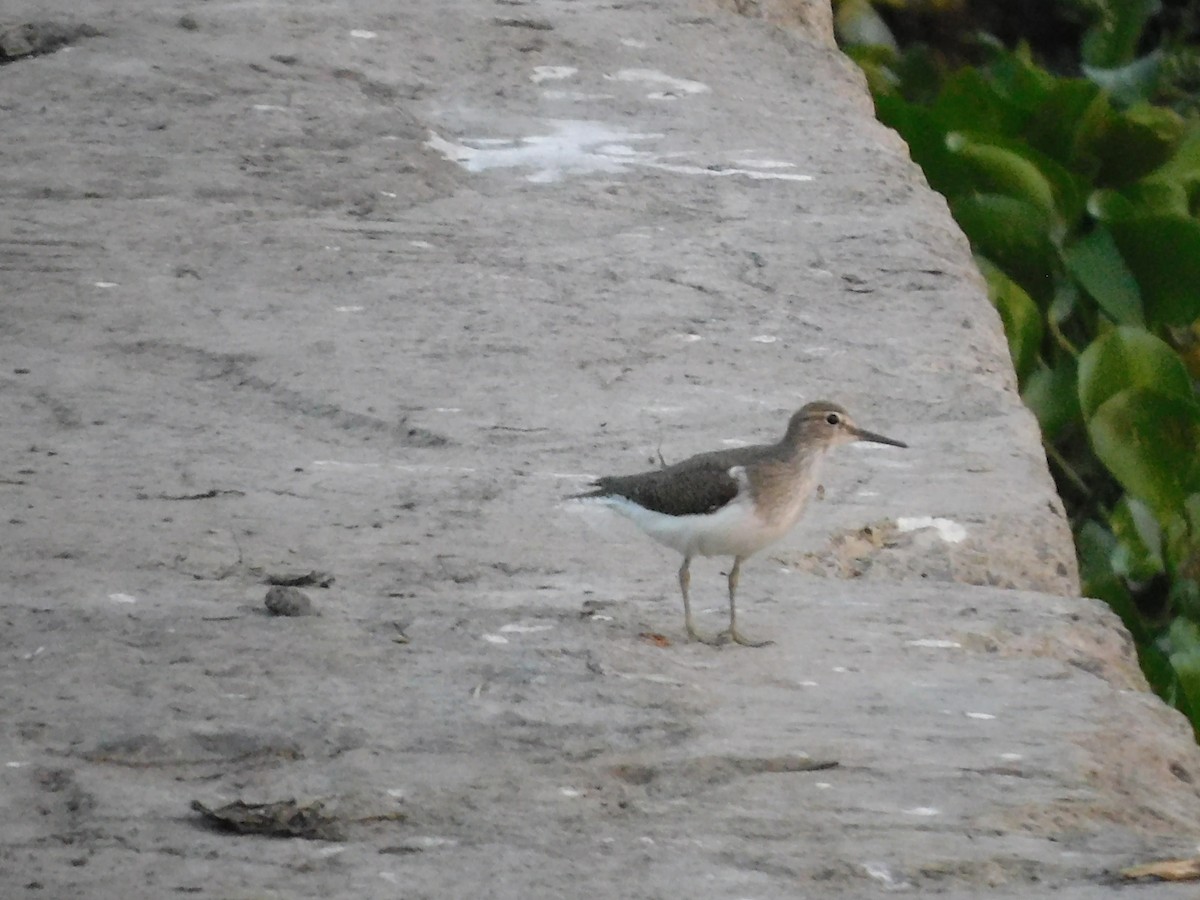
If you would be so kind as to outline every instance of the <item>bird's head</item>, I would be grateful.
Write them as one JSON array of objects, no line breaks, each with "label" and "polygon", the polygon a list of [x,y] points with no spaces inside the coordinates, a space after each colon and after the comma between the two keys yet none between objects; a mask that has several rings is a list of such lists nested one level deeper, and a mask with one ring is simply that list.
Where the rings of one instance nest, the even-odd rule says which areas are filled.
[{"label": "bird's head", "polygon": [[858,427],[844,408],[828,401],[818,401],[805,405],[791,417],[784,441],[795,446],[826,449],[856,441],[865,441],[906,448],[905,443]]}]

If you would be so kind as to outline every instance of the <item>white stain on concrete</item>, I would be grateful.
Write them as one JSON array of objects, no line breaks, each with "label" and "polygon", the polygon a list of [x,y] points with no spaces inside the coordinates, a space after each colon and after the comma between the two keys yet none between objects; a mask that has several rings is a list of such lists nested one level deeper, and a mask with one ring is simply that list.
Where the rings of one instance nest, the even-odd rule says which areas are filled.
[{"label": "white stain on concrete", "polygon": [[679,97],[709,92],[709,86],[701,82],[674,77],[656,69],[622,69],[612,75],[604,76],[608,80],[649,85],[660,86],[666,90],[656,91],[648,95],[651,99],[675,99]]},{"label": "white stain on concrete", "polygon": [[547,624],[537,624],[533,625],[518,623],[511,623],[502,626],[499,630],[502,633],[534,633],[552,630],[555,626]]},{"label": "white stain on concrete", "polygon": [[563,80],[571,77],[578,73],[578,69],[570,66],[535,66],[530,76],[530,80],[535,83],[540,83],[544,81],[557,80]]},{"label": "white stain on concrete", "polygon": [[812,176],[769,170],[758,170],[719,165],[700,166],[666,161],[675,154],[660,154],[637,148],[636,144],[663,138],[661,133],[628,132],[597,120],[550,120],[551,133],[508,139],[484,138],[465,138],[455,143],[432,131],[425,145],[473,173],[499,169],[530,169],[527,180],[536,183],[555,183],[569,176],[601,173],[620,174],[634,167],[655,169],[676,174],[711,177],[740,176],[758,180],[812,181]]},{"label": "white stain on concrete", "polygon": [[559,120],[551,122],[554,132],[547,135],[534,135],[502,142],[498,147],[487,139],[468,139],[471,143],[453,143],[432,132],[426,144],[446,158],[458,163],[471,172],[482,172],[494,169],[522,168],[534,170],[526,179],[536,183],[557,182],[566,176],[600,173],[616,174],[625,170],[637,155],[622,151],[614,154],[610,146],[616,143],[623,148],[628,146],[625,142],[658,139],[661,134],[646,134],[623,131],[598,122],[575,120]]},{"label": "white stain on concrete", "polygon": [[752,159],[751,158],[734,160],[739,165],[747,168],[758,169],[768,169],[795,168],[795,164],[787,161],[774,160]]},{"label": "white stain on concrete", "polygon": [[966,539],[968,533],[965,527],[950,519],[938,517],[920,516],[922,517],[901,517],[897,519],[897,528],[902,533],[932,528],[936,531],[941,539],[949,543],[959,543]]}]

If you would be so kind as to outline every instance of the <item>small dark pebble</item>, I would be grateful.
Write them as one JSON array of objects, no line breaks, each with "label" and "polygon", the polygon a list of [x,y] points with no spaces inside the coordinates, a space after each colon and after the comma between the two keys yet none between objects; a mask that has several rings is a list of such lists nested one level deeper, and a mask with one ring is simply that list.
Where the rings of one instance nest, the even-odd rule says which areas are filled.
[{"label": "small dark pebble", "polygon": [[239,801],[217,808],[210,808],[198,801],[192,800],[191,809],[202,814],[209,824],[218,829],[243,834],[253,834],[332,841],[344,841],[340,822],[334,817],[325,813],[323,805],[320,801],[302,804],[293,799],[277,802],[251,804]]},{"label": "small dark pebble", "polygon": [[268,590],[265,600],[266,609],[272,614],[279,616],[302,616],[319,615],[318,611],[314,608],[311,600],[305,593],[294,587],[274,586]]}]

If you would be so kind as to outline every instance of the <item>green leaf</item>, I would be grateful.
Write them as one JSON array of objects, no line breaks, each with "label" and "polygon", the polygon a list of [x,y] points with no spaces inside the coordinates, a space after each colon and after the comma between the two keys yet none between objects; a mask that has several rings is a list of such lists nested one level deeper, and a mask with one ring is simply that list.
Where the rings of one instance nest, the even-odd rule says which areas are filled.
[{"label": "green leaf", "polygon": [[1192,121],[1187,132],[1171,158],[1156,171],[1155,175],[1178,183],[1189,193],[1200,185],[1200,122]]},{"label": "green leaf", "polygon": [[1200,709],[1200,626],[1188,619],[1181,616],[1175,618],[1168,631],[1167,638],[1170,663],[1174,669],[1189,709]]},{"label": "green leaf", "polygon": [[1068,279],[1062,279],[1056,285],[1054,296],[1046,311],[1046,321],[1055,326],[1060,326],[1069,319],[1080,307],[1082,292],[1076,283]]},{"label": "green leaf", "polygon": [[1022,400],[1037,418],[1043,434],[1048,441],[1057,441],[1064,430],[1081,417],[1076,380],[1075,360],[1067,357],[1057,362],[1054,367],[1042,366],[1034,370],[1029,376],[1021,392]]},{"label": "green leaf", "polygon": [[1177,653],[1200,652],[1200,624],[1186,619],[1172,624],[1167,633],[1166,638],[1167,647],[1172,655]]},{"label": "green leaf", "polygon": [[1164,325],[1189,326],[1200,319],[1200,223],[1194,219],[1168,215],[1152,215],[1130,219],[1113,220],[1108,226],[1123,257],[1140,286],[1147,323],[1152,326]]},{"label": "green leaf", "polygon": [[[1109,529],[1092,519],[1088,519],[1079,529],[1077,535],[1077,546],[1081,578],[1087,581],[1104,578],[1112,574],[1110,562],[1111,554],[1116,546],[1116,539]],[[1086,596],[1095,596],[1086,592]]]},{"label": "green leaf", "polygon": [[1192,721],[1192,708],[1183,695],[1178,675],[1171,662],[1168,654],[1154,643],[1144,643],[1140,648],[1139,656],[1143,671],[1152,689],[1169,704],[1179,710]]},{"label": "green leaf", "polygon": [[1134,182],[1154,171],[1170,159],[1182,142],[1186,127],[1182,118],[1169,109],[1140,104],[1109,118],[1103,137],[1095,148],[1102,165],[1097,178],[1102,185],[1119,186]]},{"label": "green leaf", "polygon": [[1143,215],[1159,214],[1186,217],[1190,215],[1188,192],[1183,182],[1161,176],[1161,167],[1156,174],[1127,187],[1123,192],[1133,206]]},{"label": "green leaf", "polygon": [[1083,61],[1090,66],[1109,67],[1121,66],[1133,60],[1147,21],[1160,10],[1159,0],[1108,0],[1099,4],[1100,19],[1086,31],[1080,48]]},{"label": "green leaf", "polygon": [[895,54],[883,47],[867,45],[846,45],[841,49],[860,67],[866,79],[868,88],[877,103],[880,96],[897,95],[900,81],[892,69]]},{"label": "green leaf", "polygon": [[1045,211],[1055,224],[1055,235],[1072,228],[1082,215],[1090,185],[1086,179],[1064,166],[1056,159],[1032,147],[1024,140],[999,137],[980,138],[960,132],[950,132],[946,138],[947,146],[962,162],[971,179],[970,187],[981,193],[995,193],[1027,201]]},{"label": "green leaf", "polygon": [[1031,145],[1040,151],[1056,159],[1065,166],[1089,178],[1093,177],[1100,169],[1099,147],[1108,128],[1109,120],[1114,114],[1108,97],[1097,85],[1082,79],[1061,79],[1052,87],[1045,100],[1034,112],[1026,127],[1025,134]]},{"label": "green leaf", "polygon": [[1122,67],[1110,68],[1090,66],[1085,63],[1081,67],[1084,74],[1092,81],[1107,91],[1119,105],[1128,106],[1151,99],[1157,90],[1160,80],[1163,59],[1161,51],[1155,51]]},{"label": "green leaf", "polygon": [[842,0],[835,7],[834,27],[838,41],[842,46],[855,45],[882,46],[896,54],[900,52],[899,47],[890,29],[868,0]]},{"label": "green leaf", "polygon": [[1116,539],[1108,530],[1094,520],[1087,520],[1075,533],[1083,593],[1087,596],[1103,600],[1116,612],[1139,645],[1144,644],[1150,640],[1150,635],[1122,578],[1113,571],[1111,558],[1117,547]]},{"label": "green leaf", "polygon": [[1033,113],[1043,105],[1059,80],[1034,62],[1027,47],[1020,47],[1012,52],[1000,45],[995,48],[993,57],[986,66],[986,70],[996,91],[1014,106],[1027,113]]},{"label": "green leaf", "polygon": [[1147,388],[1133,388],[1118,392],[1103,403],[1087,421],[1088,433],[1097,456],[1127,491],[1149,504],[1161,521],[1183,506],[1186,495],[1200,488],[1200,458],[1195,450],[1200,444],[1200,412],[1195,401]]},{"label": "green leaf", "polygon": [[[1198,541],[1200,541],[1200,493],[1190,495],[1185,502],[1184,511],[1187,525],[1191,534],[1195,536]],[[1200,575],[1200,569],[1197,569],[1196,575]],[[1200,552],[1200,546],[1198,546],[1196,551]],[[1200,564],[1200,558],[1196,561]]]},{"label": "green leaf", "polygon": [[[1200,534],[1192,528],[1194,500],[1199,499],[1195,493],[1185,499],[1183,509],[1174,511],[1171,516],[1161,522],[1163,535],[1164,557],[1168,568],[1177,582],[1189,575],[1196,577],[1200,576]],[[1195,618],[1200,622],[1200,613]]]},{"label": "green leaf", "polygon": [[980,257],[976,261],[987,283],[989,298],[1000,314],[1013,363],[1021,384],[1034,369],[1042,337],[1041,315],[1037,306],[1025,291],[991,262]]},{"label": "green leaf", "polygon": [[995,136],[1016,137],[1028,117],[1027,113],[1009,99],[1001,95],[982,73],[973,68],[966,67],[950,75],[944,83],[942,91],[930,111],[941,121],[952,124],[954,129]]},{"label": "green leaf", "polygon": [[1063,250],[1063,259],[1068,271],[1082,286],[1107,316],[1116,324],[1143,324],[1143,313],[1140,292],[1136,281],[1121,255],[1109,231],[1101,225]]},{"label": "green leaf", "polygon": [[1189,401],[1193,398],[1190,378],[1185,367],[1173,349],[1163,341],[1143,329],[1132,327],[1120,327],[1092,342],[1079,357],[1078,390],[1080,408],[1085,419],[1090,419],[1102,405],[1117,393],[1132,388],[1148,388]]},{"label": "green leaf", "polygon": [[1162,177],[1160,168],[1155,175],[1126,187],[1122,190],[1102,189],[1093,192],[1088,198],[1087,209],[1092,216],[1102,222],[1120,221],[1156,215],[1186,217],[1190,215],[1188,193],[1183,183]]},{"label": "green leaf", "polygon": [[944,75],[944,69],[939,59],[926,45],[916,45],[906,48],[902,56],[891,66],[899,81],[904,97],[910,101],[931,104],[940,92]]},{"label": "green leaf", "polygon": [[1056,252],[1052,241],[1053,221],[1042,208],[1028,202],[997,194],[979,194],[959,198],[950,202],[953,216],[970,241],[975,252],[989,259],[1003,269],[1040,303],[1048,303],[1053,296],[1055,284]]},{"label": "green leaf", "polygon": [[1035,164],[1014,151],[970,138],[960,132],[953,132],[946,137],[947,148],[962,158],[973,175],[975,188],[980,193],[1000,194],[1030,203],[1048,216],[1053,216],[1056,211],[1055,195],[1050,183]]},{"label": "green leaf", "polygon": [[1169,607],[1175,614],[1193,621],[1200,619],[1200,585],[1195,580],[1184,577],[1178,577],[1170,584],[1169,595]]},{"label": "green leaf", "polygon": [[1163,534],[1151,510],[1139,500],[1125,495],[1115,506],[1109,520],[1117,545],[1113,550],[1112,565],[1114,572],[1127,579],[1134,581],[1147,581],[1164,571],[1163,546]]}]

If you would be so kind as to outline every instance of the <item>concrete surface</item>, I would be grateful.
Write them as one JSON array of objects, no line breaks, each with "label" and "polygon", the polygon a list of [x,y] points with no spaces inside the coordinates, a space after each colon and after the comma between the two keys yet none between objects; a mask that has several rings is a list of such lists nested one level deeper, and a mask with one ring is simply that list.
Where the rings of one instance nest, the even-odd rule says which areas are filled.
[{"label": "concrete surface", "polygon": [[[1069,532],[967,245],[894,136],[876,123],[860,76],[826,41],[828,9],[676,2],[128,2],[8,0],[3,22],[92,26],[72,47],[0,68],[4,145],[0,231],[0,565],[5,573],[0,636],[0,884],[3,897],[637,897],[1110,896],[1120,866],[1196,851],[1200,760],[1185,721],[1146,692],[1127,635],[1101,604],[1080,598]],[[629,471],[733,442],[774,440],[793,408],[821,397],[845,403],[863,425],[908,441],[913,448],[846,447],[826,470],[824,495],[791,538],[744,567],[740,611],[746,632],[776,640],[762,651],[684,644],[673,557],[620,522],[594,520],[560,501],[591,473]],[[344,840],[266,838],[213,831],[190,805],[291,800],[321,802]],[[320,616],[268,616],[267,576],[330,572],[332,585],[304,588]],[[722,560],[693,566],[700,624],[714,631],[724,614]],[[1137,897],[1182,896],[1188,887],[1142,886]]]}]

